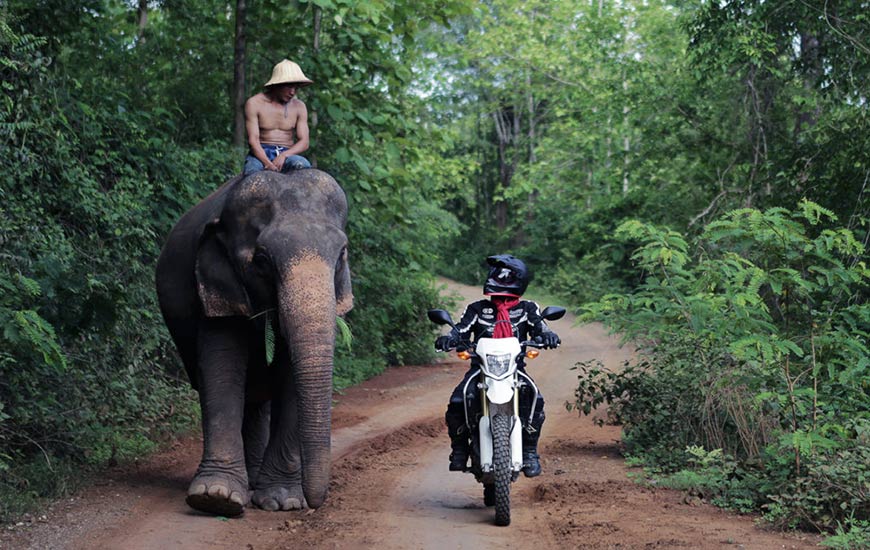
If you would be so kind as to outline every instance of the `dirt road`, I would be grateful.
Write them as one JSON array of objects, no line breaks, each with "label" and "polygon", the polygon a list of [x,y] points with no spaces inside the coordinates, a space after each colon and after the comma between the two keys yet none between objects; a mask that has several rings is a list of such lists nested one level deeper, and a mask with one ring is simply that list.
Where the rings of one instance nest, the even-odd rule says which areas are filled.
[{"label": "dirt road", "polygon": [[[470,475],[447,472],[448,441],[442,418],[448,395],[468,365],[451,359],[436,365],[397,368],[335,397],[333,436],[333,478],[327,505],[315,511],[274,513],[251,509],[242,518],[229,520],[199,514],[184,505],[184,495],[201,451],[199,439],[180,441],[173,448],[141,465],[117,472],[105,483],[54,505],[30,525],[0,535],[0,547],[145,550],[202,549],[360,548],[399,549],[489,548],[690,549],[803,549],[816,547],[817,539],[764,531],[754,526],[753,518],[736,516],[703,504],[687,505],[679,492],[646,488],[631,482],[617,448],[619,428],[594,426],[591,420],[565,410],[563,403],[572,397],[577,375],[568,369],[578,361],[596,358],[615,368],[629,355],[599,326],[574,327],[570,317],[551,325],[564,339],[561,349],[543,353],[527,367],[547,399],[547,419],[541,440],[543,475],[532,480],[521,477],[512,489],[512,524],[505,528],[492,525],[493,510],[483,506],[481,490]],[[480,289],[450,284],[468,300],[478,298]]]}]

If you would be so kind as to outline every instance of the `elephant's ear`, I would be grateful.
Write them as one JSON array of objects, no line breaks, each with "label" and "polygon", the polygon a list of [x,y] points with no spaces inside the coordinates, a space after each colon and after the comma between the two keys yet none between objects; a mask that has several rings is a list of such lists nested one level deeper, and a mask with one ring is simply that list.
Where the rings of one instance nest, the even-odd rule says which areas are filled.
[{"label": "elephant's ear", "polygon": [[353,306],[353,297],[351,285],[351,279],[348,258],[348,252],[346,248],[342,252],[341,256],[336,267],[335,276],[336,302],[336,311],[337,315],[342,316],[349,312]]},{"label": "elephant's ear", "polygon": [[199,297],[206,317],[251,316],[250,302],[241,280],[234,267],[224,241],[219,220],[214,220],[205,226],[198,244],[195,272]]}]

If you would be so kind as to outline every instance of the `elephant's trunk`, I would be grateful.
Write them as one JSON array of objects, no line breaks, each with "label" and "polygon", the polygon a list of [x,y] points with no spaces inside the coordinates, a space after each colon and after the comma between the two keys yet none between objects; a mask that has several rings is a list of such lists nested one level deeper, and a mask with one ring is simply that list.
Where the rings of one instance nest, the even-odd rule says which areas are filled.
[{"label": "elephant's trunk", "polygon": [[332,375],[336,316],[334,274],[330,266],[316,254],[310,253],[294,258],[282,271],[282,283],[279,287],[279,307],[282,332],[288,344],[291,360],[291,374],[296,384],[298,419],[298,434],[301,445],[302,483],[305,499],[312,509],[322,505],[326,497],[330,475],[331,458],[330,454]]}]

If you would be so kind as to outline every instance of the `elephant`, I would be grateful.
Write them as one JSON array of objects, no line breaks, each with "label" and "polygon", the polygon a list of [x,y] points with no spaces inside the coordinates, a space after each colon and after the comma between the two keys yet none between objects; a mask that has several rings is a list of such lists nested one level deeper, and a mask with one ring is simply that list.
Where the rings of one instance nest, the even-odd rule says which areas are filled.
[{"label": "elephant", "polygon": [[[156,285],[161,312],[193,387],[198,391],[202,417],[203,451],[201,462],[188,489],[186,501],[194,509],[224,516],[239,516],[250,503],[268,511],[321,507],[326,498],[331,467],[330,444],[333,358],[337,317],[348,313],[353,304],[345,227],[348,209],[345,193],[331,176],[314,168],[284,174],[268,171],[233,177],[181,217],[169,234],[156,264]],[[274,351],[271,363],[267,361],[266,324],[270,323]]]}]

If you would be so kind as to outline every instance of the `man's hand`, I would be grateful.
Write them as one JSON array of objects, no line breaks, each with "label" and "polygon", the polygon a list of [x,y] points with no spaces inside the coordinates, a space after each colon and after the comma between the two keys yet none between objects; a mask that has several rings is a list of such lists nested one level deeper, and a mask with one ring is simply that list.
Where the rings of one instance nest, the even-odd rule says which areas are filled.
[{"label": "man's hand", "polygon": [[545,349],[552,349],[556,348],[560,345],[561,341],[557,334],[551,331],[541,333],[535,340],[539,340]]},{"label": "man's hand", "polygon": [[278,155],[272,162],[273,166],[275,166],[274,170],[281,171],[283,167],[285,159],[288,158],[283,155]]},{"label": "man's hand", "polygon": [[450,335],[442,335],[437,338],[435,342],[435,347],[436,351],[448,351],[456,346],[458,343],[457,339]]}]

